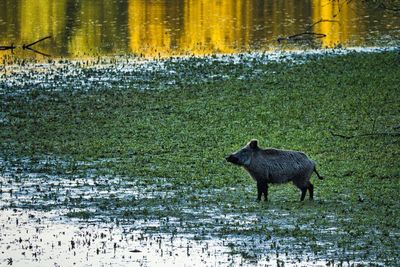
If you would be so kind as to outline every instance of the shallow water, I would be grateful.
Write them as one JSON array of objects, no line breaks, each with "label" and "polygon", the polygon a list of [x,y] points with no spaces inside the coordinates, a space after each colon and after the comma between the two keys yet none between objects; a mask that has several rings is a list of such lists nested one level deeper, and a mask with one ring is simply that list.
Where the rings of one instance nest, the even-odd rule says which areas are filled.
[{"label": "shallow water", "polygon": [[148,234],[128,224],[122,225],[94,221],[90,222],[83,222],[63,217],[60,212],[45,212],[16,209],[12,210],[6,209],[1,211],[0,222],[0,264],[16,266],[98,266],[99,262],[103,266],[173,266],[230,266],[234,265],[251,266],[256,264],[263,265],[274,265],[286,263],[285,266],[295,266],[302,264],[317,266],[324,266],[327,261],[314,259],[314,260],[307,259],[306,254],[294,257],[287,254],[279,254],[276,249],[265,248],[262,256],[252,252],[263,240],[246,239],[206,237],[198,240],[189,234],[172,234],[166,233]]},{"label": "shallow water", "polygon": [[[64,57],[85,58],[89,56],[120,55],[131,54],[148,57],[167,57],[181,55],[199,55],[237,53],[252,51],[269,51],[278,47],[287,49],[292,46],[285,41],[278,43],[278,39],[306,32],[324,34],[324,38],[312,38],[316,36],[308,35],[295,42],[293,46],[302,45],[315,48],[345,46],[396,46],[400,37],[400,17],[395,13],[361,1],[341,1],[319,0],[298,1],[290,0],[281,1],[263,0],[250,1],[238,0],[210,1],[206,0],[196,1],[191,0],[179,1],[114,0],[88,1],[62,0],[19,1],[5,0],[0,2],[0,45],[6,46],[15,45],[14,53],[20,57],[31,57],[44,58],[40,54],[22,48],[22,44],[29,44],[46,36],[53,37],[32,46],[31,48],[55,58]],[[0,51],[0,55],[12,54],[10,51]]]},{"label": "shallow water", "polygon": [[[23,94],[31,90],[64,91],[82,91],[112,88],[143,90],[163,90],[173,87],[227,80],[232,78],[241,80],[254,78],[262,73],[262,66],[275,62],[287,62],[291,64],[300,64],[311,58],[322,56],[333,56],[355,52],[361,52],[368,53],[382,51],[391,51],[397,49],[390,47],[373,47],[369,48],[353,47],[346,49],[316,49],[285,51],[279,50],[262,53],[255,52],[232,55],[224,55],[200,57],[179,57],[155,60],[143,59],[133,56],[118,56],[98,58],[83,60],[52,60],[43,62],[15,59],[0,67],[0,94]],[[208,71],[197,71],[209,67]]]},{"label": "shallow water", "polygon": [[[23,266],[29,264],[29,266],[68,266],[72,265],[83,266],[96,266],[100,261],[103,266],[110,265],[114,266],[173,265],[183,266],[189,262],[193,262],[193,266],[199,266],[221,264],[238,261],[234,256],[229,255],[229,248],[223,245],[221,241],[215,239],[203,240],[194,240],[184,236],[173,236],[161,233],[156,235],[143,234],[142,230],[132,229],[129,225],[121,226],[116,226],[112,224],[93,222],[79,222],[61,217],[59,213],[53,212],[41,212],[25,210],[3,210],[0,219],[1,230],[0,239],[0,244],[2,248],[2,263],[11,262],[13,266]],[[226,254],[225,258],[220,256]]]},{"label": "shallow water", "polygon": [[[29,172],[26,168],[33,164],[26,158],[18,168],[6,161],[2,161],[3,173],[0,177],[1,193],[0,239],[1,255],[0,260],[4,263],[11,263],[15,266],[23,266],[27,264],[34,266],[64,266],[72,263],[85,266],[95,266],[94,262],[101,262],[105,265],[122,266],[154,266],[162,264],[185,266],[190,262],[190,266],[224,266],[232,264],[252,264],[258,262],[272,263],[278,261],[287,262],[289,257],[265,250],[265,257],[252,251],[263,238],[239,238],[234,235],[218,238],[211,233],[221,228],[232,227],[236,230],[249,228],[258,221],[258,217],[239,214],[224,214],[218,207],[193,208],[187,199],[182,199],[181,191],[188,195],[191,188],[174,187],[168,180],[160,178],[144,181],[136,178],[133,182],[126,178],[116,177],[98,177],[90,171],[82,178],[78,175],[68,176]],[[102,203],[119,201],[131,201],[132,207],[124,205],[104,208]],[[38,170],[47,164],[56,165],[64,164],[62,160],[47,160],[38,163]],[[69,219],[65,214],[74,216],[80,212],[91,214],[85,219]],[[219,189],[211,192],[197,192],[196,196],[205,198],[212,194],[221,194]],[[179,211],[176,217],[166,211],[171,207]],[[162,198],[163,205],[156,205],[152,200],[159,202]],[[173,203],[165,205],[165,201]],[[149,212],[143,213],[143,208]]]},{"label": "shallow water", "polygon": [[[117,159],[104,159],[98,162],[78,162],[74,163],[89,168],[70,174],[57,174],[61,167],[67,170],[70,163],[64,159],[48,157],[35,162],[28,158],[1,160],[0,191],[0,263],[16,266],[67,266],[73,264],[80,266],[96,266],[100,261],[103,265],[124,266],[156,266],[161,265],[192,266],[271,265],[300,266],[328,266],[332,259],[342,258],[335,264],[362,264],[364,256],[358,252],[340,250],[331,238],[346,235],[333,226],[338,218],[333,214],[325,217],[331,227],[316,225],[314,220],[320,216],[313,211],[313,206],[320,203],[307,203],[296,216],[292,207],[287,210],[284,206],[293,204],[287,203],[282,205],[270,204],[268,208],[239,195],[252,195],[254,188],[250,186],[244,189],[228,188],[193,190],[196,186],[177,185],[173,179],[154,178],[103,176],[96,174],[96,164]],[[229,199],[232,192],[244,200],[231,205]],[[319,248],[327,248],[323,254],[319,254]],[[352,260],[345,261],[350,255]],[[311,218],[304,221],[304,216]],[[368,259],[367,263],[375,262]]]}]

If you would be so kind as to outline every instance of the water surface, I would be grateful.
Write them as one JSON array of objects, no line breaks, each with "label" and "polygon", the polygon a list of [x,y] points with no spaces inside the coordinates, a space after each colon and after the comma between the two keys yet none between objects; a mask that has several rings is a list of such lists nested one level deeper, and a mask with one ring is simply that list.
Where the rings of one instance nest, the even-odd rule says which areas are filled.
[{"label": "water surface", "polygon": [[[287,48],[292,47],[285,41],[278,43],[278,38],[283,38],[305,32],[317,33],[324,37],[294,43],[318,48],[344,46],[392,46],[397,44],[400,36],[400,16],[395,14],[358,1],[341,1],[319,0],[298,1],[292,0],[277,1],[269,0],[222,0],[218,1],[202,0],[109,0],[89,1],[67,0],[40,0],[36,1],[20,0],[2,0],[0,4],[0,46],[8,46],[13,44],[17,47],[13,52],[19,56],[43,57],[39,54],[21,49],[23,44],[28,44],[46,36],[53,37],[31,47],[40,52],[56,57],[76,57],[129,54],[151,57],[156,56],[204,55],[220,53],[235,53],[251,51],[267,51],[279,48]],[[11,54],[9,51],[0,51],[0,55]]]}]

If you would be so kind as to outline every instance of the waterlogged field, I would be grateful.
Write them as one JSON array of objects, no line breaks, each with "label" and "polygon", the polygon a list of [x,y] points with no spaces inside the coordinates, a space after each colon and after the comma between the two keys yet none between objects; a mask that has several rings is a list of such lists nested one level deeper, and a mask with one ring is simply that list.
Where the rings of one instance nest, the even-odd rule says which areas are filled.
[{"label": "waterlogged field", "polygon": [[[174,264],[184,266],[265,265],[324,266],[359,265],[397,266],[400,262],[400,204],[398,194],[400,187],[400,93],[399,89],[400,65],[399,50],[386,51],[354,52],[345,51],[304,53],[250,54],[230,56],[143,61],[126,57],[92,60],[87,62],[55,61],[36,63],[22,61],[3,65],[0,80],[1,111],[0,116],[0,265],[60,266],[109,264],[122,266]],[[326,178],[322,181],[314,178],[315,200],[299,202],[300,192],[291,184],[270,187],[269,202],[256,203],[256,185],[244,171],[225,162],[224,157],[243,146],[251,138],[258,138],[260,146],[302,150],[318,163],[319,172]]]}]

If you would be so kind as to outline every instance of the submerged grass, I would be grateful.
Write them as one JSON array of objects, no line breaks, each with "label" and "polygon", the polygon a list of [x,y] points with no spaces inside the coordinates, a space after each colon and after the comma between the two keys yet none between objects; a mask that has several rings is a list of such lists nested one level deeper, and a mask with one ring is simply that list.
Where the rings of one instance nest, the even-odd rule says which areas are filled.
[{"label": "submerged grass", "polygon": [[[359,53],[330,57],[311,57],[301,64],[281,63],[268,63],[257,66],[257,74],[244,79],[236,77],[194,83],[176,83],[167,90],[144,91],[115,87],[110,88],[50,90],[31,88],[24,93],[14,94],[10,91],[0,95],[2,108],[0,122],[0,157],[19,166],[23,165],[21,159],[29,158],[28,168],[40,172],[64,175],[86,174],[119,176],[132,181],[141,181],[143,188],[150,187],[149,192],[167,192],[173,190],[174,194],[146,199],[123,199],[113,196],[103,200],[92,200],[100,210],[113,211],[122,207],[120,214],[114,212],[112,216],[123,218],[152,217],[162,220],[171,216],[177,217],[181,227],[206,234],[256,236],[271,244],[269,250],[277,250],[275,238],[280,238],[301,255],[302,250],[312,251],[315,258],[395,265],[400,259],[396,253],[400,244],[399,219],[400,159],[400,91],[398,85],[400,74],[400,58],[397,52]],[[271,187],[269,203],[255,204],[255,185],[243,171],[224,162],[224,157],[242,146],[251,138],[258,138],[260,146],[302,150],[317,162],[319,170],[326,179],[322,181],[315,180],[316,201],[299,203],[300,194],[292,185]],[[223,75],[229,68],[251,70],[237,64],[229,66],[214,63],[198,67],[178,70],[188,80],[197,75]],[[90,211],[71,211],[68,216],[88,218],[98,213]],[[61,159],[45,164],[34,164],[48,157]],[[219,217],[206,212],[215,209],[221,213]]]}]

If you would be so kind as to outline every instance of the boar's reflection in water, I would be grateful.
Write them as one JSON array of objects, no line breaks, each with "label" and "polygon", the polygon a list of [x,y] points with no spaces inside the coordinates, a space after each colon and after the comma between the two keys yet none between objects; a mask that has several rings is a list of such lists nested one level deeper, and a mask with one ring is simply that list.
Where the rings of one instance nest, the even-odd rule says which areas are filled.
[{"label": "boar's reflection in water", "polygon": [[316,169],[315,162],[311,160],[302,152],[297,151],[281,150],[271,148],[267,149],[262,149],[258,147],[257,140],[251,140],[247,145],[240,150],[228,156],[226,160],[231,163],[244,167],[257,183],[257,188],[258,192],[257,199],[259,202],[263,193],[264,195],[264,199],[267,200],[268,190],[268,183],[275,184],[285,183],[290,181],[301,190],[301,201],[303,201],[308,189],[310,199],[313,199],[313,186],[310,181],[312,173],[315,172],[319,179],[324,179],[318,173]]}]

